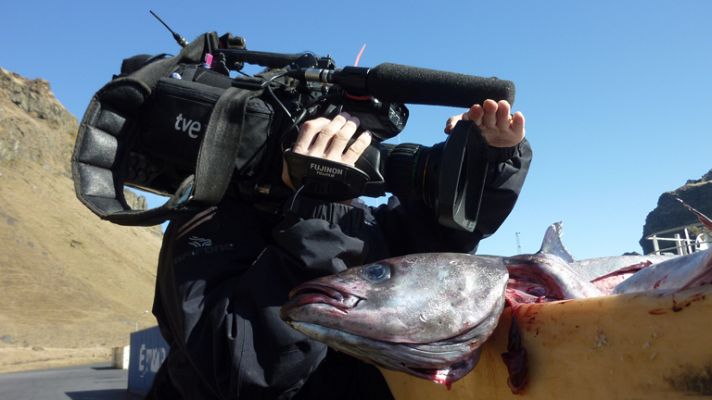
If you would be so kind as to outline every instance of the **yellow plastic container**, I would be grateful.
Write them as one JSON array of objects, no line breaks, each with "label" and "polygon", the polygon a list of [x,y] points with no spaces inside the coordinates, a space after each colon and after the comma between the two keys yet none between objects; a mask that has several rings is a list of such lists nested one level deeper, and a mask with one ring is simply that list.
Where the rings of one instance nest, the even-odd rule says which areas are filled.
[{"label": "yellow plastic container", "polygon": [[550,399],[683,399],[712,398],[712,285],[674,294],[654,292],[525,305],[518,310],[517,315],[529,361],[529,382],[523,394],[513,395],[507,384],[508,373],[500,355],[506,350],[511,319],[510,308],[506,309],[494,334],[484,346],[479,363],[472,372],[448,389],[443,386],[398,372],[382,370],[396,399],[401,400]]}]

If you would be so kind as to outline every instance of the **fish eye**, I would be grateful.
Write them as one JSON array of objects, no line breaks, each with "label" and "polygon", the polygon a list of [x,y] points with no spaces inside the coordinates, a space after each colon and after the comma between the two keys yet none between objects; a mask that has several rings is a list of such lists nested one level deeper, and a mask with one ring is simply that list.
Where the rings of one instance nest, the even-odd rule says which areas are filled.
[{"label": "fish eye", "polygon": [[388,266],[381,264],[372,264],[363,269],[363,276],[368,280],[374,282],[378,282],[384,280],[390,279],[390,269]]}]

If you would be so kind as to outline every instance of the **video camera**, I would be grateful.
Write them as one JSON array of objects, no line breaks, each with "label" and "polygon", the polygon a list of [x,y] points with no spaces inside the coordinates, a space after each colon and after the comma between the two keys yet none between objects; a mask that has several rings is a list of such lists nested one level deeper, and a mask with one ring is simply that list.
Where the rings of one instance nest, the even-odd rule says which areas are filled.
[{"label": "video camera", "polygon": [[[178,55],[134,56],[123,61],[120,73],[95,94],[81,122],[72,160],[73,177],[78,198],[99,217],[124,225],[153,225],[163,222],[173,214],[218,203],[226,194],[265,207],[279,204],[293,192],[280,181],[284,160],[289,164],[291,177],[306,195],[337,201],[360,196],[378,197],[387,193],[420,198],[435,211],[441,224],[469,231],[474,230],[487,172],[486,145],[475,125],[461,120],[445,142],[429,147],[410,143],[395,145],[381,143],[403,131],[409,115],[404,103],[466,107],[489,99],[514,101],[513,82],[386,63],[373,68],[355,67],[337,68],[333,59],[308,53],[286,54],[246,50],[244,38],[206,32],[190,43],[171,31],[182,48]],[[302,122],[318,116],[332,117],[342,110],[360,119],[360,129],[372,131],[374,141],[353,167],[293,153],[290,149]],[[123,196],[124,184],[171,197],[163,206],[148,210],[131,210]],[[245,63],[266,68],[252,77],[242,73]]]}]

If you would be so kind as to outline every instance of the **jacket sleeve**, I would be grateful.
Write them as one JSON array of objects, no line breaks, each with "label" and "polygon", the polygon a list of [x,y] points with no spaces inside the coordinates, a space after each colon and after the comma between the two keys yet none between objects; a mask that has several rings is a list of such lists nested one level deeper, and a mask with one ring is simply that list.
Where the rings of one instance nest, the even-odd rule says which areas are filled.
[{"label": "jacket sleeve", "polygon": [[438,223],[436,212],[419,199],[407,198],[391,198],[388,204],[374,209],[373,213],[387,241],[392,256],[422,252],[453,252],[474,253],[480,240],[493,234],[501,225],[513,209],[520,193],[531,162],[532,152],[529,142],[525,139],[516,146],[504,149],[491,148],[489,153],[490,163],[476,227],[473,233],[444,227]]}]

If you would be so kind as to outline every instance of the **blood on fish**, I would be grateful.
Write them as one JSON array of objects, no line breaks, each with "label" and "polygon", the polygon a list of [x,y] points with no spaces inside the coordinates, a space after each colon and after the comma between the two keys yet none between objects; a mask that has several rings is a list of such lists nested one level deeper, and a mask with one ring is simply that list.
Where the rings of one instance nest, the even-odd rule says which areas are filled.
[{"label": "blood on fish", "polygon": [[668,280],[668,275],[665,275],[663,278],[655,282],[653,286],[654,289],[658,289],[662,283],[663,283]]},{"label": "blood on fish", "polygon": [[673,304],[672,311],[677,312],[681,311],[685,308],[689,307],[693,302],[703,300],[707,297],[703,294],[696,294],[682,301],[678,302],[675,300],[674,295],[672,300]]},{"label": "blood on fish", "polygon": [[508,381],[508,385],[513,394],[520,394],[524,392],[528,381],[528,358],[526,349],[522,345],[522,339],[521,332],[517,323],[517,319],[513,313],[509,334],[509,342],[507,348],[507,352],[501,354],[502,359],[506,366],[509,374]]}]

